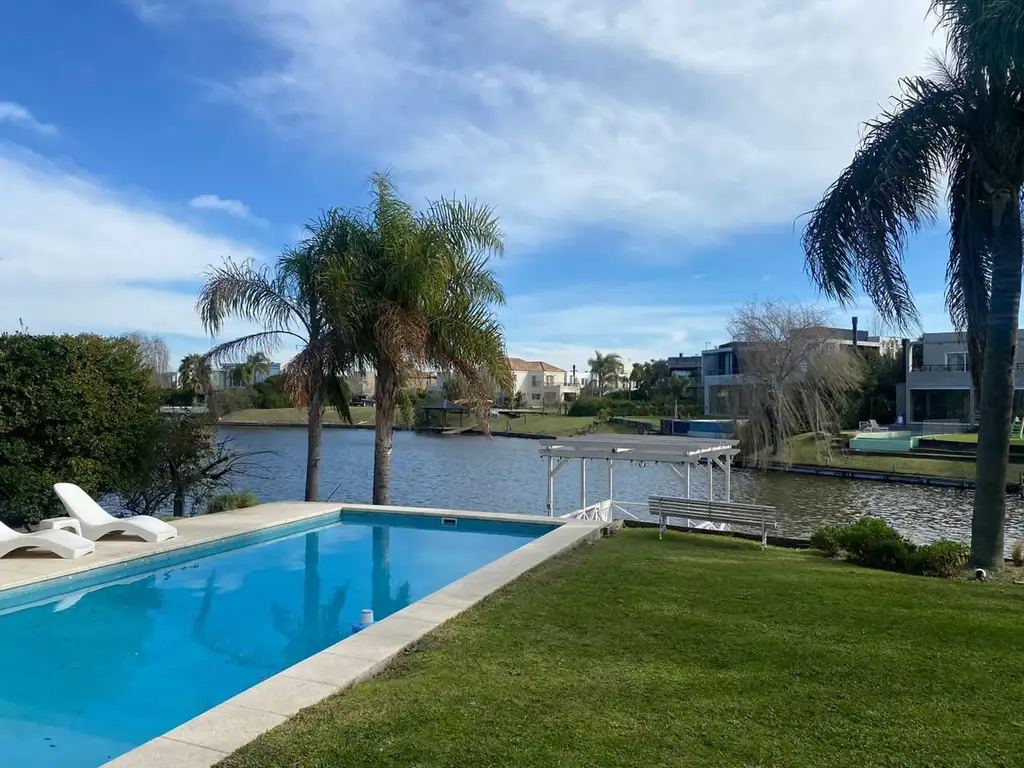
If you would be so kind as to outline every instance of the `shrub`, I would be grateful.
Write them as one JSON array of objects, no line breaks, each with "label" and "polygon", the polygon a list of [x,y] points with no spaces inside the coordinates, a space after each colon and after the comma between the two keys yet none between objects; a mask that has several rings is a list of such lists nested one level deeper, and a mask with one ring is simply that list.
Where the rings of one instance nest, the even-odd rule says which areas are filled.
[{"label": "shrub", "polygon": [[894,529],[881,519],[869,517],[865,517],[853,524],[840,529],[837,539],[840,547],[847,552],[847,560],[864,566],[886,570],[906,571],[909,558],[914,549],[913,545],[908,542]]},{"label": "shrub", "polygon": [[825,557],[834,558],[839,557],[842,551],[839,541],[840,529],[835,527],[827,526],[819,529],[812,534],[810,538],[810,543],[813,548],[821,552]]},{"label": "shrub", "polygon": [[260,503],[259,499],[255,495],[251,490],[245,490],[240,492],[219,494],[213,497],[209,502],[207,508],[207,513],[214,513],[254,506]]},{"label": "shrub", "polygon": [[969,546],[960,542],[948,540],[938,540],[929,545],[918,547],[911,557],[908,570],[912,573],[943,578],[954,578],[962,573],[970,560],[971,550]]},{"label": "shrub", "polygon": [[220,390],[215,393],[213,398],[214,410],[217,416],[221,417],[237,411],[251,409],[255,407],[259,398],[257,391],[249,387],[241,387]]},{"label": "shrub", "polygon": [[0,521],[13,526],[28,524],[60,514],[62,508],[51,487],[55,482],[72,482],[94,495],[117,491],[140,466],[145,441],[158,403],[157,393],[150,383],[150,372],[143,367],[139,345],[131,340],[90,336],[39,336],[17,333],[0,335]]},{"label": "shrub", "polygon": [[276,374],[253,386],[257,394],[256,407],[262,409],[288,408],[293,406],[290,396],[283,389],[283,377]]},{"label": "shrub", "polygon": [[1024,567],[1024,540],[1020,540],[1015,543],[1011,551],[1011,560],[1016,567]]}]

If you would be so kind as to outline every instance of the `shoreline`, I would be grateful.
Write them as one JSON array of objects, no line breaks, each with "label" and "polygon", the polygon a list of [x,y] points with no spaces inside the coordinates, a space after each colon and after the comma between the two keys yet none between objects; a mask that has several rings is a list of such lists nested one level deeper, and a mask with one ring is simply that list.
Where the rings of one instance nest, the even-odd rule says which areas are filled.
[{"label": "shoreline", "polygon": [[[268,428],[306,429],[308,425],[302,422],[260,422],[221,420],[217,422],[217,427],[234,428]],[[449,428],[435,427],[402,426],[394,426],[394,431],[408,431],[442,435],[456,437],[461,435],[484,436],[483,432],[476,428],[467,429],[461,432],[445,435]],[[511,432],[492,430],[490,434],[494,437],[512,437],[524,439],[557,439],[558,436],[539,433],[517,432]],[[376,428],[374,424],[324,423],[323,429],[351,429],[372,430]]]}]

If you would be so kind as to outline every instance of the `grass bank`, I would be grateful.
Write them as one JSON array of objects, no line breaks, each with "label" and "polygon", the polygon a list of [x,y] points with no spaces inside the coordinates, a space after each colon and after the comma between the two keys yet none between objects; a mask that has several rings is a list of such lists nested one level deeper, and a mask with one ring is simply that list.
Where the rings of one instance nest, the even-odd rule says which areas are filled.
[{"label": "grass bank", "polygon": [[[553,414],[536,413],[513,418],[502,415],[488,422],[493,433],[502,433],[508,431],[520,434],[537,435],[568,436],[589,428],[596,423],[595,417],[575,417]],[[271,426],[307,424],[307,414],[304,409],[292,408],[275,409],[249,409],[230,413],[220,421],[223,426],[250,424]],[[351,412],[354,424],[370,425],[374,424],[374,408],[370,407],[352,407]],[[346,425],[334,410],[330,409],[325,412],[325,423],[332,425]],[[599,431],[606,433],[618,432],[635,433],[632,429],[615,425],[600,425]],[[467,414],[462,423],[467,427],[476,425],[475,416]],[[449,416],[449,427],[459,427],[458,415]],[[635,419],[657,424],[657,419]]]},{"label": "grass bank", "polygon": [[627,768],[638,766],[807,766],[991,766],[1016,764],[1020,757],[1020,694],[1024,689],[1024,646],[1019,642],[1021,586],[951,582],[872,571],[825,560],[812,553],[761,549],[746,542],[674,533],[659,542],[655,530],[632,530],[544,566],[436,631],[385,674],[310,708],[223,761],[220,768],[358,766],[479,767],[504,765]]},{"label": "grass bank", "polygon": [[[898,455],[889,456],[863,455],[852,451],[845,454],[834,452],[829,456],[814,439],[812,433],[793,437],[789,443],[789,459],[791,463],[891,473],[909,474],[962,479],[975,479],[976,467],[975,462],[909,457]],[[1015,481],[1018,473],[1024,471],[1024,464],[1015,463],[1015,457],[1011,457],[1007,479]]]}]

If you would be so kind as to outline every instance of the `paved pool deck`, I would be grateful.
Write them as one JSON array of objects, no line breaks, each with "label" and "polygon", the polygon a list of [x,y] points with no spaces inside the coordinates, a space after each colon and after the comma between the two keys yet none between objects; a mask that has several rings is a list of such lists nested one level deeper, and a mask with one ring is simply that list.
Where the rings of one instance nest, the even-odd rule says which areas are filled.
[{"label": "paved pool deck", "polygon": [[161,543],[147,543],[128,538],[100,540],[94,553],[71,561],[31,553],[0,559],[0,590],[29,584],[227,538],[345,510],[383,514],[438,516],[538,524],[551,528],[547,533],[363,630],[273,676],[157,738],[107,763],[103,768],[207,768],[300,711],[380,672],[402,651],[422,639],[428,633],[547,560],[603,536],[610,524],[603,522],[453,510],[329,503],[276,503],[182,520],[177,538]]}]

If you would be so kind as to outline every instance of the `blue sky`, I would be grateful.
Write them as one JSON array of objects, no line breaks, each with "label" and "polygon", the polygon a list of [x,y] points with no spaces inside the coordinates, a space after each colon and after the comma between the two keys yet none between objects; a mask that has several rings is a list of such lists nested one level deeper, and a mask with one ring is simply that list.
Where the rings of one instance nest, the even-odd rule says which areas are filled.
[{"label": "blue sky", "polygon": [[[391,168],[411,202],[453,192],[494,205],[507,233],[507,255],[498,268],[510,300],[501,313],[511,355],[581,367],[596,348],[635,360],[696,351],[725,339],[728,316],[738,303],[767,298],[811,302],[818,297],[803,272],[798,215],[809,208],[850,158],[863,121],[876,115],[903,75],[924,71],[934,40],[926,0],[831,0],[733,0],[635,0],[624,15],[617,0],[37,0],[0,4],[0,330],[26,325],[31,332],[142,331],[165,336],[174,358],[209,347],[192,307],[202,272],[225,257],[271,260],[321,208],[362,204],[370,171]],[[942,224],[916,239],[907,264],[927,331],[950,328],[942,310],[945,234]],[[858,313],[862,327],[874,325],[869,306],[836,312],[837,323]]]}]

